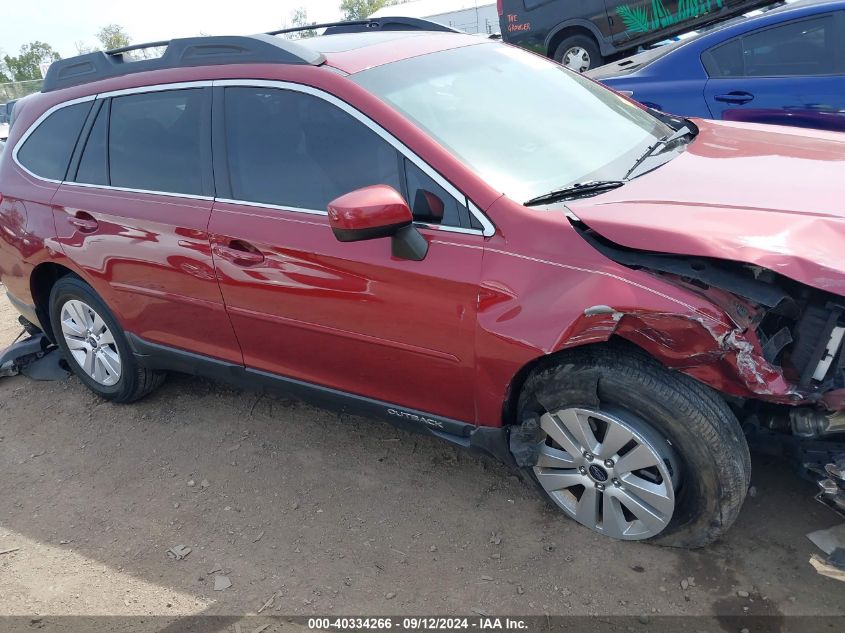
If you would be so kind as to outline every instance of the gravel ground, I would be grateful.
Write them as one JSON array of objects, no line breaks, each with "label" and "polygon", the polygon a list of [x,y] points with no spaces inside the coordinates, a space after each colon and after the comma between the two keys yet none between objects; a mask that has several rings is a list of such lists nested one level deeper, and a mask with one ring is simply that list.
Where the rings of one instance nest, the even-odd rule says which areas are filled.
[{"label": "gravel ground", "polygon": [[[749,498],[737,524],[723,541],[703,551],[688,552],[606,540],[568,520],[537,497],[532,489],[503,467],[429,438],[407,434],[375,421],[343,416],[277,397],[238,391],[209,381],[173,375],[161,389],[136,405],[111,405],[96,398],[74,378],[58,382],[35,382],[22,377],[0,379],[0,550],[19,549],[0,555],[0,616],[254,614],[271,599],[264,614],[569,614],[844,615],[843,584],[817,575],[807,562],[814,548],[804,534],[838,523],[834,514],[812,501],[813,486],[797,479],[784,465],[765,457],[754,458],[754,496]],[[0,297],[0,348],[19,334],[13,309]],[[184,560],[170,560],[165,551],[179,544],[193,549]],[[215,576],[225,575],[233,586],[215,592]]]}]

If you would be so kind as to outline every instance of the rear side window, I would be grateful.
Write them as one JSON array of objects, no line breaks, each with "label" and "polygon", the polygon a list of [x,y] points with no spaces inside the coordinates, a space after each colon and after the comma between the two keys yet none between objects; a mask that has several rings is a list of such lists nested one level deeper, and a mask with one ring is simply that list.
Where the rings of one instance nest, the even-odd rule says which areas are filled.
[{"label": "rear side window", "polygon": [[744,72],[744,68],[742,52],[742,44],[740,38],[714,48],[706,52],[703,57],[703,61],[709,77],[738,77],[742,76]]},{"label": "rear side window", "polygon": [[34,174],[42,178],[59,181],[64,180],[70,159],[85,120],[92,106],[93,100],[61,108],[49,115],[28,137],[18,151],[17,158],[21,165]]},{"label": "rear side window", "polygon": [[233,199],[301,209],[325,211],[330,200],[368,185],[387,184],[401,192],[399,155],[394,148],[362,123],[332,104],[314,96],[280,89],[253,87],[233,87],[225,89],[225,116],[228,159]]},{"label": "rear side window", "polygon": [[810,76],[836,73],[836,66],[834,21],[831,15],[793,22],[745,36],[743,40],[743,52],[746,76]]},{"label": "rear side window", "polygon": [[[111,102],[110,123],[108,134],[108,169],[111,186],[158,192],[203,195],[203,171],[206,164],[203,142],[203,122],[204,94],[202,89],[186,89],[161,92],[136,94],[113,98]],[[95,137],[92,149],[98,147]],[[96,135],[96,125],[91,134]]]},{"label": "rear side window", "polygon": [[99,111],[86,141],[77,172],[76,182],[100,185],[109,185],[107,162],[107,146],[109,102],[98,103]]},{"label": "rear side window", "polygon": [[815,76],[837,73],[837,66],[835,22],[832,15],[828,14],[819,17],[794,21],[777,26],[756,31],[716,47],[704,53],[702,60],[710,77],[742,77]]}]

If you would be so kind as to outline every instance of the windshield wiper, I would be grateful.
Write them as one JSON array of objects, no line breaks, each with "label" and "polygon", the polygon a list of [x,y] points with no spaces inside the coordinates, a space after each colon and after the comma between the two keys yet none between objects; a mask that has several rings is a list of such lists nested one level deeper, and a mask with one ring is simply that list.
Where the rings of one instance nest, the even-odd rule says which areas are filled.
[{"label": "windshield wiper", "polygon": [[579,198],[597,194],[623,186],[627,182],[622,180],[598,180],[579,183],[555,190],[537,197],[531,199],[524,203],[524,206],[534,206]]},{"label": "windshield wiper", "polygon": [[639,157],[625,175],[623,180],[628,180],[635,171],[648,159],[661,153],[674,143],[686,137],[695,135],[695,132],[686,125],[668,136],[657,141],[648,147],[644,153]]}]

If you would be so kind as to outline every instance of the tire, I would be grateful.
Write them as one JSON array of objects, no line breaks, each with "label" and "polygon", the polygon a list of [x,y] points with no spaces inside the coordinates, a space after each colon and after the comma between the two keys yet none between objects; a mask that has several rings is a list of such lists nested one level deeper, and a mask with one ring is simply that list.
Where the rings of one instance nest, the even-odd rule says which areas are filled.
[{"label": "tire", "polygon": [[92,288],[79,278],[72,274],[59,279],[51,290],[49,305],[50,322],[57,342],[69,366],[77,377],[91,390],[104,399],[119,403],[128,403],[142,398],[162,384],[166,375],[164,372],[152,371],[139,366],[123,331],[113,314]]},{"label": "tire", "polygon": [[[605,61],[595,40],[591,37],[587,35],[577,34],[565,38],[556,48],[553,56],[554,60],[578,72],[585,72],[603,65]],[[579,49],[586,55],[582,58],[583,64],[576,68],[572,62],[573,58],[570,57],[570,63],[566,62],[567,53]]]},{"label": "tire", "polygon": [[[538,367],[529,375],[520,394],[518,413],[523,429],[534,429],[535,466],[525,469],[546,497],[574,518],[589,516],[589,509],[600,508],[596,524],[580,521],[592,529],[623,540],[646,540],[660,545],[687,548],[700,548],[718,539],[736,520],[750,484],[751,465],[749,451],[738,420],[719,393],[685,375],[668,370],[637,348],[607,345],[567,351],[554,362]],[[561,456],[558,443],[546,430],[547,426],[563,441],[577,439],[574,434],[563,438],[555,429],[565,422],[583,424],[586,418],[594,439],[605,433],[594,455],[580,455],[569,461],[553,461]],[[653,458],[655,466],[625,474],[626,450],[633,456]],[[612,426],[616,438],[623,432],[632,432],[635,442],[608,456],[614,443],[607,438]],[[658,496],[638,496],[644,476]],[[642,527],[619,533],[632,514]],[[628,500],[656,499],[646,506],[654,512],[629,504]],[[580,476],[583,486],[571,485],[575,478],[554,478],[555,474]],[[565,481],[570,488],[551,490]],[[643,515],[651,526],[638,519]]]}]

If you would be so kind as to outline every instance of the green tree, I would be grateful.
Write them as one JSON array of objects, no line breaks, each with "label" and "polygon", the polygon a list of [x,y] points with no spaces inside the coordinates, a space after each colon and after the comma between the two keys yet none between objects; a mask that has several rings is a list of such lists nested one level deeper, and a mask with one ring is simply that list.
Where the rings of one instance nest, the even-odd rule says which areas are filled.
[{"label": "green tree", "polygon": [[97,51],[99,48],[95,46],[90,46],[85,42],[80,40],[75,42],[74,45],[77,51],[77,55],[82,55]]},{"label": "green tree", "polygon": [[5,56],[1,48],[0,51],[0,83],[6,83],[11,82],[10,74],[4,63],[2,58]]},{"label": "green tree", "polygon": [[52,49],[50,45],[40,41],[36,41],[29,44],[23,45],[18,56],[5,55],[3,60],[12,81],[23,81],[41,79],[40,63],[51,62],[61,59],[60,55]]},{"label": "green tree", "polygon": [[[313,23],[308,20],[307,9],[303,7],[294,10],[291,15],[291,23],[293,27],[303,27]],[[317,31],[313,29],[309,29],[289,34],[292,39],[301,39],[313,37],[318,35]]]},{"label": "green tree", "polygon": [[96,36],[106,51],[125,47],[131,45],[131,39],[123,27],[117,24],[110,24],[103,27],[97,31]]},{"label": "green tree", "polygon": [[402,3],[396,0],[342,0],[340,7],[344,20],[359,20],[367,18],[376,11],[384,7]]}]

